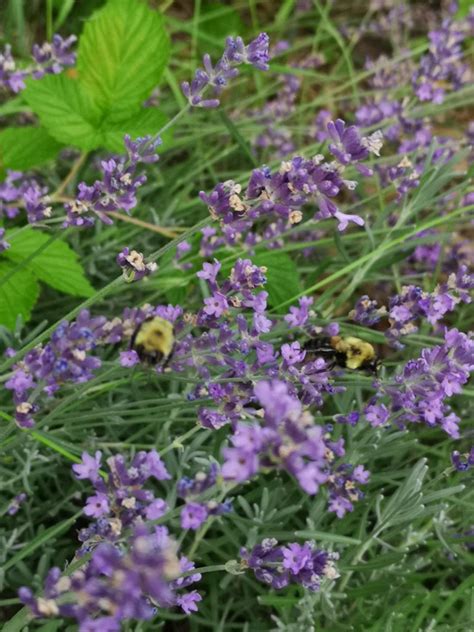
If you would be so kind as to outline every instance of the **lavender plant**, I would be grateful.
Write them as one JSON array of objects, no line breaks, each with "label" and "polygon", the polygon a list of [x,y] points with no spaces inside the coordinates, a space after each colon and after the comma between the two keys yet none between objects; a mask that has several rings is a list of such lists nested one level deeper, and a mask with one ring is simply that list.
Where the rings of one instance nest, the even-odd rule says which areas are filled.
[{"label": "lavender plant", "polygon": [[272,17],[263,5],[195,3],[154,9],[142,0],[107,0],[99,10],[46,2],[44,18],[21,14],[32,35],[44,31],[50,44],[27,46],[12,32],[0,56],[2,103],[0,210],[0,457],[2,501],[0,618],[6,632],[28,629],[131,630],[373,630],[469,629],[471,618],[472,508],[472,392],[469,381],[474,365],[472,322],[472,132],[467,107],[472,100],[472,11],[453,3],[427,11],[421,23],[417,3],[353,3],[350,14],[336,3],[282,2]]}]

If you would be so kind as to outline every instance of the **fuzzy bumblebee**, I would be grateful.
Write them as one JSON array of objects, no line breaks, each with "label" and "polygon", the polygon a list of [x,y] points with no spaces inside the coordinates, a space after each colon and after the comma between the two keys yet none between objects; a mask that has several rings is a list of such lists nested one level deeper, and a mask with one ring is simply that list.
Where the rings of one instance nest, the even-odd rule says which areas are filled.
[{"label": "fuzzy bumblebee", "polygon": [[355,370],[359,369],[377,372],[379,361],[374,347],[369,343],[361,339],[351,336],[345,337],[337,336],[333,336],[329,338],[315,338],[309,341],[304,345],[304,349],[311,354],[318,355],[332,362],[337,365],[348,369]]},{"label": "fuzzy bumblebee", "polygon": [[132,336],[130,344],[130,348],[136,351],[141,361],[155,364],[159,362],[166,362],[170,357],[172,353],[174,345],[174,331],[172,323],[160,317],[155,316],[145,319],[135,330]]}]

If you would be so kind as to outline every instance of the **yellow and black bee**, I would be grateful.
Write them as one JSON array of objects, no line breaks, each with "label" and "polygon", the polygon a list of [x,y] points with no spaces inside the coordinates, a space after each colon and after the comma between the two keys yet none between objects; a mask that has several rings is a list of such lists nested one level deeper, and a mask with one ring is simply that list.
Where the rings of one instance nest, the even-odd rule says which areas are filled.
[{"label": "yellow and black bee", "polygon": [[330,337],[317,337],[310,340],[304,345],[304,349],[310,354],[316,356],[320,356],[329,361],[329,363],[353,370],[365,370],[376,373],[379,366],[379,360],[373,346],[369,343],[361,339],[351,336],[344,337],[338,336]]},{"label": "yellow and black bee", "polygon": [[154,364],[161,362],[165,364],[169,361],[173,350],[175,340],[174,335],[174,331],[172,323],[158,316],[151,316],[138,325],[133,334],[130,343],[130,348],[135,350],[142,361]]}]

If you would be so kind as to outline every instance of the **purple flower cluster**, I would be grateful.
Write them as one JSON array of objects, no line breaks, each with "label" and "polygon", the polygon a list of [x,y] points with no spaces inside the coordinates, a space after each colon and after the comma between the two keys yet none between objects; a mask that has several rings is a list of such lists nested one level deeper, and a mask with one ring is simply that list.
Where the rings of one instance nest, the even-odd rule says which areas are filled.
[{"label": "purple flower cluster", "polygon": [[384,317],[388,317],[389,327],[384,333],[392,345],[398,348],[403,348],[401,340],[404,336],[418,332],[417,321],[428,321],[432,326],[444,318],[446,314],[454,310],[461,303],[471,303],[470,290],[474,289],[474,275],[468,271],[467,266],[461,265],[456,272],[450,274],[445,282],[441,283],[431,292],[425,292],[420,287],[411,285],[402,287],[401,293],[390,298],[388,309],[377,307],[377,303],[366,296],[361,297],[349,315],[355,321],[364,325],[373,325]]},{"label": "purple flower cluster", "polygon": [[463,472],[468,470],[472,467],[474,467],[474,447],[473,445],[468,453],[461,453],[457,450],[452,452],[451,457],[452,463],[456,470]]},{"label": "purple flower cluster", "polygon": [[419,65],[412,78],[414,92],[421,101],[431,101],[438,104],[443,102],[446,89],[457,90],[470,81],[472,77],[468,64],[463,62],[462,44],[468,35],[468,30],[458,22],[446,18],[439,29],[429,32],[428,36],[430,41],[429,52],[421,58]]},{"label": "purple flower cluster", "polygon": [[255,416],[263,418],[258,422],[238,422],[230,439],[232,446],[223,449],[224,461],[222,472],[224,479],[239,482],[247,481],[259,472],[276,468],[285,470],[297,479],[299,486],[307,493],[313,495],[317,493],[321,485],[326,484],[329,490],[330,500],[329,510],[341,517],[348,511],[353,511],[353,505],[362,495],[355,483],[365,484],[368,480],[368,473],[360,466],[355,468],[346,465],[335,467],[335,459],[344,455],[344,439],[332,442],[323,427],[315,424],[312,416],[308,410],[304,410],[298,398],[291,394],[287,384],[278,380],[258,382],[255,388],[256,398],[263,408],[261,413],[257,412]]},{"label": "purple flower cluster", "polygon": [[384,425],[389,419],[401,428],[410,423],[423,423],[430,427],[438,427],[454,438],[459,438],[459,419],[446,402],[451,397],[462,392],[462,386],[467,382],[474,367],[474,339],[469,335],[459,332],[456,328],[445,332],[445,343],[429,348],[423,349],[419,358],[408,361],[392,380],[387,380],[379,384],[378,399],[370,404],[364,411],[367,419],[374,426]]},{"label": "purple flower cluster", "polygon": [[143,254],[125,247],[117,256],[116,260],[117,264],[121,267],[124,279],[128,282],[138,281],[151,274],[156,271],[158,267],[156,263],[152,262],[146,263]]},{"label": "purple flower cluster", "polygon": [[29,351],[21,361],[14,366],[13,374],[5,384],[6,388],[13,391],[15,407],[15,418],[18,425],[24,429],[34,426],[33,414],[39,409],[38,400],[43,395],[51,398],[62,384],[86,382],[92,378],[95,370],[101,366],[100,358],[91,356],[90,352],[97,346],[106,319],[102,317],[91,318],[88,312],[84,309],[73,323],[64,322],[58,326],[45,346],[39,346]]},{"label": "purple flower cluster", "polygon": [[[428,25],[430,46],[427,54],[423,55],[416,66],[410,58],[394,66],[383,54],[378,59],[368,61],[365,68],[372,73],[367,82],[376,94],[362,103],[355,113],[356,123],[364,127],[385,124],[384,134],[388,140],[397,143],[398,158],[392,165],[376,166],[383,187],[391,183],[395,186],[398,201],[419,185],[421,176],[425,170],[427,156],[434,163],[447,160],[463,147],[464,139],[443,137],[434,134],[431,126],[422,118],[414,118],[407,114],[408,99],[394,99],[386,94],[395,85],[406,85],[411,82],[414,95],[420,100],[441,103],[447,90],[457,90],[470,81],[473,74],[463,59],[462,43],[472,32],[474,21],[473,10],[466,19],[454,21],[452,16],[454,12],[451,6],[446,17],[439,24],[439,15],[424,11],[423,22]],[[371,28],[377,29],[386,19],[387,31],[392,37],[396,34],[390,14],[402,10],[403,15],[409,19],[405,28],[410,29],[421,21],[414,6],[393,7],[386,16],[379,16]]]},{"label": "purple flower cluster", "polygon": [[16,93],[25,88],[25,80],[29,77],[39,79],[46,74],[59,74],[65,67],[74,65],[76,60],[76,55],[71,50],[77,39],[73,34],[64,40],[60,35],[55,34],[51,43],[47,42],[41,45],[34,44],[32,51],[32,55],[34,62],[29,68],[19,68],[11,54],[11,47],[7,44],[0,56],[0,85]]},{"label": "purple flower cluster", "polygon": [[[362,226],[365,222],[360,216],[343,213],[334,202],[334,198],[345,189],[352,191],[358,183],[342,178],[343,171],[349,164],[354,165],[365,175],[370,175],[371,171],[358,162],[367,157],[369,152],[378,154],[381,146],[381,136],[376,132],[370,137],[361,137],[355,126],[346,127],[341,119],[334,124],[328,123],[328,128],[333,130],[335,142],[330,146],[330,150],[339,162],[325,162],[322,154],[310,159],[297,156],[290,161],[282,162],[280,168],[273,173],[267,166],[253,170],[244,194],[241,186],[231,181],[218,184],[210,194],[200,192],[200,197],[208,206],[212,217],[220,221],[224,242],[234,245],[242,240],[241,233],[249,231],[256,222],[266,218],[282,232],[303,220],[302,210],[305,205],[316,204],[319,209],[313,219],[320,220],[334,217],[338,222],[338,230],[345,231],[350,221]],[[256,237],[251,231],[247,236],[245,242],[248,246],[254,246]],[[272,236],[260,227],[259,232],[266,238]],[[216,248],[223,242],[217,239],[213,241]]]},{"label": "purple flower cluster", "polygon": [[75,200],[64,204],[67,216],[63,226],[89,227],[93,225],[97,216],[105,224],[111,224],[112,220],[108,213],[124,209],[127,213],[137,205],[136,192],[146,181],[146,175],[137,173],[137,166],[141,163],[150,163],[158,161],[156,150],[161,143],[161,138],[148,136],[133,141],[127,134],[124,139],[126,151],[126,157],[116,159],[112,158],[101,162],[102,174],[102,179],[95,181],[93,185],[88,185],[82,181],[78,186],[78,193]]},{"label": "purple flower cluster", "polygon": [[[158,160],[156,149],[162,143],[159,137],[153,138],[149,136],[132,140],[127,134],[124,138],[126,156],[101,161],[102,178],[89,185],[84,182],[79,183],[76,198],[64,204],[66,216],[63,226],[88,227],[93,225],[97,217],[106,224],[111,224],[112,220],[108,213],[124,209],[128,214],[137,204],[136,192],[146,181],[146,176],[142,173],[137,173],[137,168],[140,163],[152,163]],[[0,217],[14,218],[24,207],[26,211],[28,222],[32,225],[52,216],[51,198],[48,194],[48,189],[20,172],[8,171],[5,181],[0,184]]]},{"label": "purple flower cluster", "polygon": [[[409,258],[409,263],[416,266],[419,265],[426,270],[434,270],[440,258],[442,251],[442,247],[437,238],[433,243],[419,244],[413,251]],[[433,229],[431,230],[426,230],[419,233],[415,236],[416,239],[429,238],[431,237],[436,238],[439,234]]]},{"label": "purple flower cluster", "polygon": [[156,614],[158,609],[179,606],[186,614],[196,610],[201,597],[197,591],[179,592],[202,578],[199,572],[180,577],[195,567],[186,557],[177,558],[177,545],[170,537],[166,527],[157,527],[152,532],[142,525],[134,529],[125,549],[109,543],[102,543],[92,552],[91,557],[84,568],[80,568],[69,575],[62,576],[59,567],[51,568],[44,584],[44,596],[36,598],[29,588],[20,588],[19,595],[21,601],[28,606],[35,617],[58,616],[75,619],[81,632],[120,632],[122,624],[130,620],[151,620]]},{"label": "purple flower cluster", "polygon": [[80,530],[79,539],[83,544],[77,552],[78,560],[88,553],[91,559],[85,558],[82,566],[68,576],[62,576],[59,568],[51,568],[45,583],[43,597],[35,598],[29,588],[20,589],[19,596],[36,617],[59,616],[73,618],[78,622],[80,630],[121,630],[121,623],[130,619],[147,620],[153,618],[159,608],[178,606],[187,614],[196,610],[201,597],[197,591],[182,591],[201,579],[200,573],[193,573],[194,564],[184,556],[178,557],[176,542],[170,537],[167,527],[159,526],[150,531],[145,525],[146,521],[161,519],[168,510],[167,503],[144,486],[152,478],[161,481],[171,479],[167,469],[155,450],[138,452],[128,468],[122,455],[107,458],[108,473],[100,471],[102,453],[96,452],[94,456],[83,453],[81,463],[72,466],[77,479],[92,481],[96,493],[87,498],[83,514],[94,520],[89,527]]},{"label": "purple flower cluster", "polygon": [[316,548],[314,541],[307,541],[302,544],[296,543],[289,543],[285,545],[279,545],[277,540],[273,538],[267,538],[249,551],[244,548],[241,550],[242,566],[253,570],[256,578],[260,581],[265,583],[278,590],[292,584],[298,584],[311,591],[319,591],[321,581],[325,578],[333,580],[340,576],[334,563],[339,557],[337,553],[332,553]]},{"label": "purple flower cluster", "polygon": [[218,480],[219,472],[218,464],[212,463],[207,474],[201,471],[196,474],[193,479],[186,477],[181,478],[178,482],[177,487],[177,495],[181,498],[187,501],[181,512],[181,528],[196,530],[211,516],[222,515],[232,510],[231,500],[221,503],[211,500],[204,502],[196,502],[196,497],[201,495],[208,490],[215,486]]},{"label": "purple flower cluster", "polygon": [[19,213],[21,208],[25,208],[27,215],[27,219],[30,224],[34,224],[50,217],[52,212],[47,188],[43,187],[35,180],[31,178],[25,178],[22,173],[9,170],[6,178],[4,182],[0,183],[0,217],[5,216],[9,219],[16,217]]},{"label": "purple flower cluster", "polygon": [[368,295],[364,295],[358,299],[353,310],[350,311],[348,317],[358,323],[365,326],[372,326],[380,321],[384,317],[387,315],[387,310],[385,306],[379,307],[377,301],[372,299]]},{"label": "purple flower cluster", "polygon": [[59,34],[54,34],[51,44],[47,42],[41,45],[34,44],[32,51],[32,55],[38,67],[33,70],[32,75],[35,79],[39,79],[46,74],[59,74],[65,67],[74,65],[76,61],[76,54],[70,50],[77,40],[76,36],[72,35],[64,40]]},{"label": "purple flower cluster", "polygon": [[190,83],[184,81],[181,85],[183,93],[191,106],[195,106],[211,108],[218,106],[220,102],[218,98],[204,99],[203,94],[207,88],[211,88],[215,97],[219,96],[228,82],[239,74],[237,67],[242,64],[250,64],[255,68],[263,71],[268,70],[269,54],[269,36],[265,33],[261,33],[258,37],[245,46],[241,37],[228,37],[223,55],[213,68],[210,56],[206,53],[203,58],[204,69],[196,69],[194,78]]},{"label": "purple flower cluster", "polygon": [[77,478],[90,480],[94,486],[96,493],[87,498],[84,510],[85,515],[96,520],[89,528],[80,530],[79,539],[84,543],[79,552],[86,553],[97,541],[106,540],[113,542],[119,539],[123,534],[124,529],[141,524],[144,520],[154,520],[162,517],[169,510],[166,502],[154,496],[153,491],[144,489],[144,484],[151,478],[161,481],[170,479],[170,475],[155,449],[148,452],[141,451],[136,454],[130,467],[126,466],[124,458],[120,455],[107,459],[109,474],[104,478],[100,475],[101,453],[97,452],[93,457],[83,452],[81,464],[73,465],[73,471]]},{"label": "purple flower cluster", "polygon": [[334,122],[330,120],[327,125],[327,129],[330,142],[328,149],[331,153],[341,165],[347,166],[353,163],[362,174],[367,176],[372,175],[372,171],[365,166],[358,164],[369,157],[369,152],[379,156],[381,148],[383,144],[382,140],[383,136],[380,131],[375,132],[367,137],[361,137],[358,128],[354,125],[347,126],[342,119],[338,119]]}]

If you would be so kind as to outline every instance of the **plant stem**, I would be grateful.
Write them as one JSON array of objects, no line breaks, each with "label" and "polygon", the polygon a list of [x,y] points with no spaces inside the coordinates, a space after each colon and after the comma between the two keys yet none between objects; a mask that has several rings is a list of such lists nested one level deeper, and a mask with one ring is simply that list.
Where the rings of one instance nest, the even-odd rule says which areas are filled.
[{"label": "plant stem", "polygon": [[53,201],[57,201],[60,196],[64,193],[68,186],[75,177],[85,162],[89,152],[83,151],[73,164],[70,170],[59,186],[57,190],[52,194],[51,199]]}]

